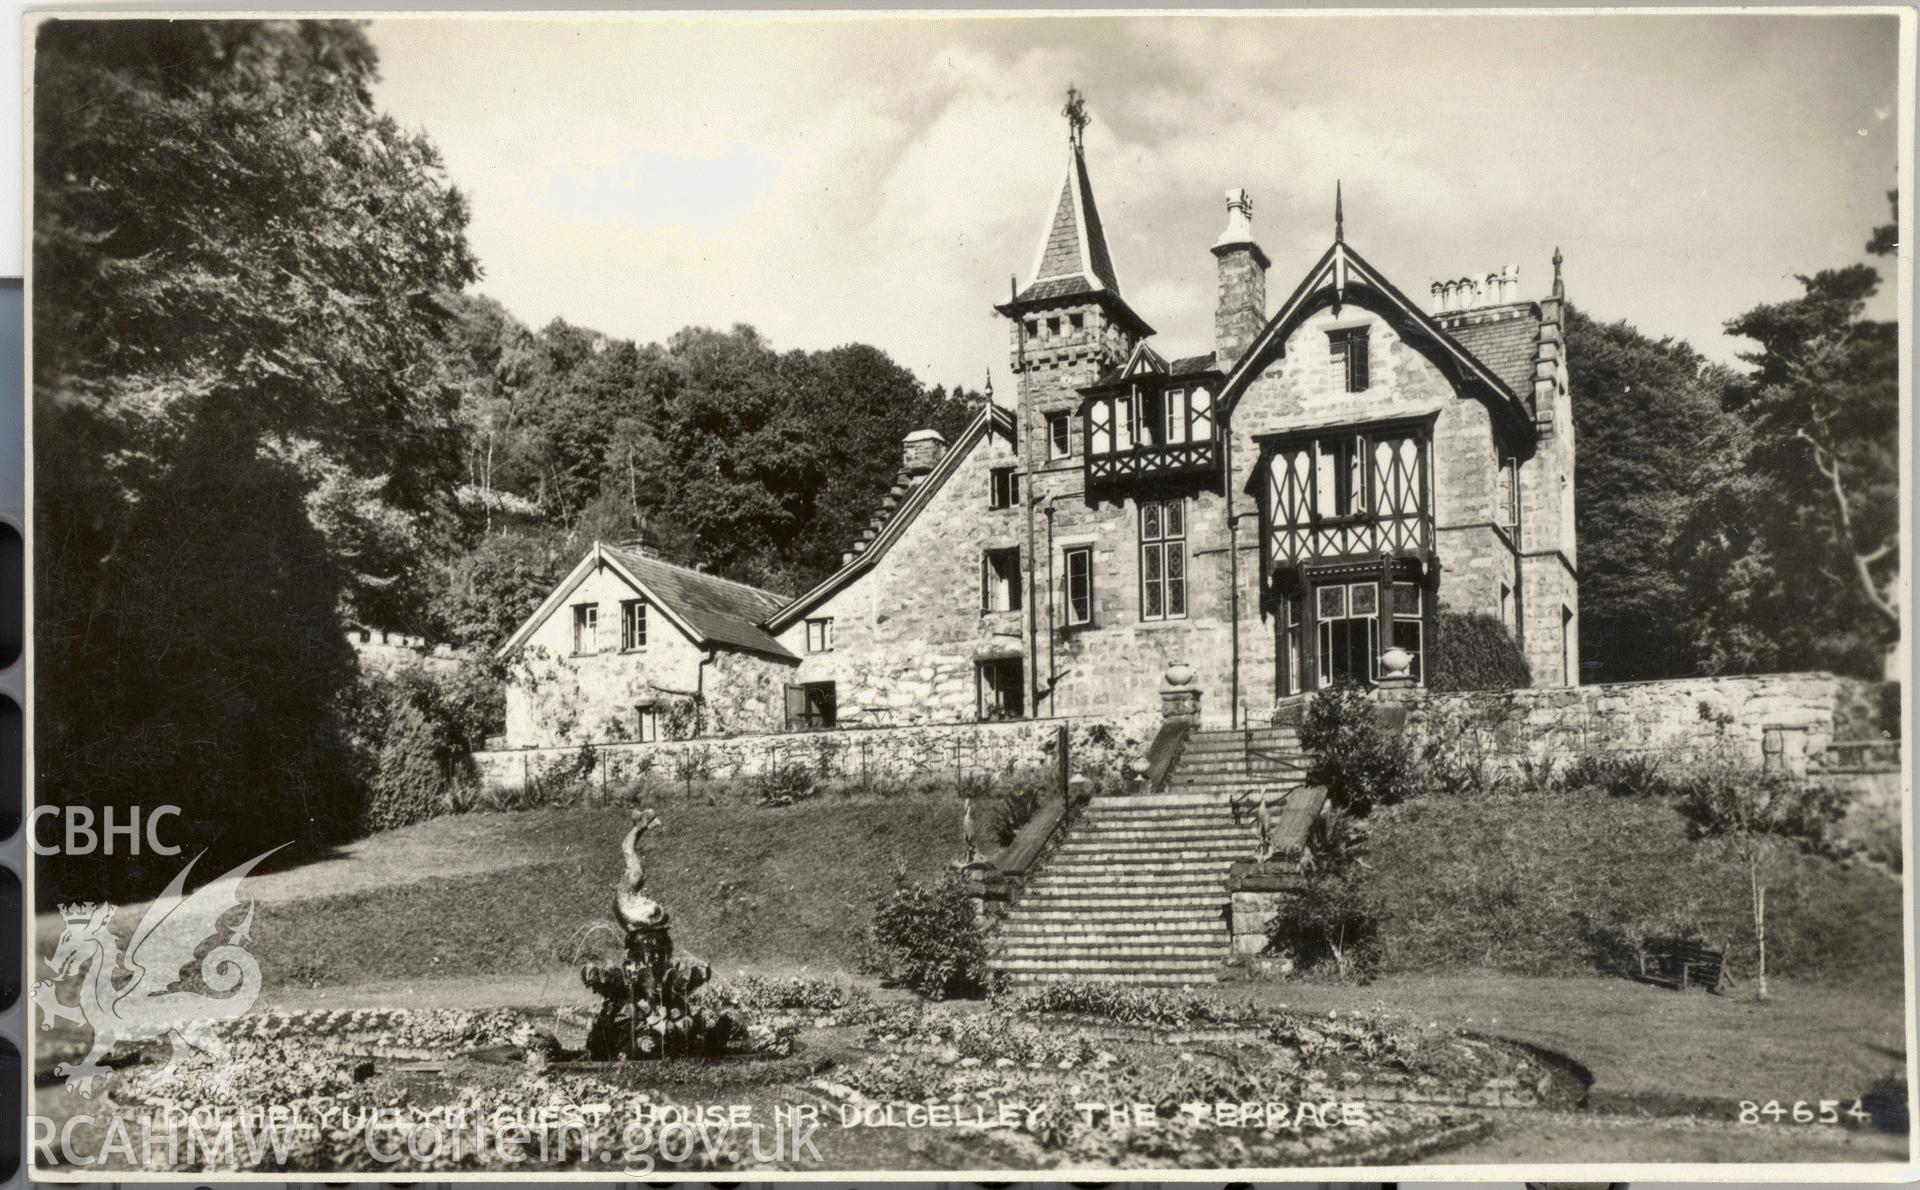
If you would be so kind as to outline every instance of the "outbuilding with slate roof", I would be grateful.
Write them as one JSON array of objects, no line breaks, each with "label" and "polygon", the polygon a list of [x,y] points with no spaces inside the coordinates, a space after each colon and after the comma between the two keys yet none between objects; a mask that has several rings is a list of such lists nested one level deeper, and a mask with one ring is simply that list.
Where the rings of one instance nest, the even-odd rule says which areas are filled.
[{"label": "outbuilding with slate roof", "polygon": [[778,713],[797,657],[762,626],[787,598],[660,560],[637,545],[622,547],[596,542],[501,648],[498,656],[508,663],[506,738],[511,747],[548,747],[575,743],[644,742],[679,735],[763,730]]}]

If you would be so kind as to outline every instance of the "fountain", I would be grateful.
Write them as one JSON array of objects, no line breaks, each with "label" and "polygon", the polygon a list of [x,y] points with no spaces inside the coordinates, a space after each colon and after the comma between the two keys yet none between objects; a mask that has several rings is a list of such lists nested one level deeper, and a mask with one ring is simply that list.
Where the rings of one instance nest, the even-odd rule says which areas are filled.
[{"label": "fountain", "polygon": [[586,962],[580,973],[583,985],[603,999],[586,1040],[586,1058],[597,1061],[658,1060],[670,1057],[717,1057],[725,1054],[736,1025],[729,1015],[690,1003],[692,994],[711,980],[711,965],[674,955],[668,910],[646,894],[640,839],[661,826],[659,816],[651,810],[636,811],[623,844],[626,874],[615,890],[615,916],[624,932],[624,958],[616,963]]}]

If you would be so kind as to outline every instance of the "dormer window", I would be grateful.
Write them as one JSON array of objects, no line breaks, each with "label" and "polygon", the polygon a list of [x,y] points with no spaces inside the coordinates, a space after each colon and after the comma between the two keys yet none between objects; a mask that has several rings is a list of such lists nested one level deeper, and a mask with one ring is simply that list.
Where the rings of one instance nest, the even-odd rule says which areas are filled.
[{"label": "dormer window", "polygon": [[1353,327],[1329,330],[1330,353],[1337,381],[1347,393],[1364,392],[1369,386],[1369,364],[1368,327]]}]

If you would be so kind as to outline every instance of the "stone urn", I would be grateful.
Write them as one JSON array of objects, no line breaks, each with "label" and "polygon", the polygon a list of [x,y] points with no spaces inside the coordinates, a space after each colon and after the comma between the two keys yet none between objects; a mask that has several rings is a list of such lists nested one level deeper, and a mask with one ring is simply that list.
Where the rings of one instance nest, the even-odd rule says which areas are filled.
[{"label": "stone urn", "polygon": [[1415,657],[1410,651],[1395,645],[1380,653],[1381,681],[1386,682],[1406,682],[1411,680],[1410,669]]},{"label": "stone urn", "polygon": [[1190,664],[1184,661],[1174,661],[1167,666],[1164,675],[1164,680],[1168,686],[1178,688],[1191,684],[1195,676],[1195,670]]}]

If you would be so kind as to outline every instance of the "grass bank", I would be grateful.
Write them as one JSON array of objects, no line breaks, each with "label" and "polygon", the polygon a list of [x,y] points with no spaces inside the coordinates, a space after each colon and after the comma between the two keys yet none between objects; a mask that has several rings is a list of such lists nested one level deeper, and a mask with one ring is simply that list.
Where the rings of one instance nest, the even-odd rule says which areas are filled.
[{"label": "grass bank", "polygon": [[[1461,973],[1489,969],[1537,975],[1623,974],[1632,963],[1635,938],[1693,930],[1716,945],[1728,944],[1733,972],[1747,980],[1757,961],[1745,868],[1716,845],[1689,839],[1685,822],[1669,803],[1655,798],[1573,789],[1423,798],[1378,811],[1370,818],[1365,879],[1378,912],[1381,971]],[[1776,881],[1768,895],[1768,972],[1808,980],[1899,986],[1903,972],[1902,888],[1897,878],[1874,866],[1798,854],[1789,843],[1780,863],[1788,878]]]},{"label": "grass bank", "polygon": [[[352,866],[362,875],[351,892],[328,894],[325,880],[311,880],[305,894],[263,898],[253,932],[267,990],[565,972],[564,954],[583,926],[610,917],[612,889],[623,868],[618,846],[629,822],[623,808],[574,808],[515,813],[484,813],[437,820],[359,843]],[[646,886],[672,913],[676,946],[730,970],[746,966],[850,970],[871,906],[870,890],[889,879],[896,863],[928,876],[957,858],[961,807],[917,800],[886,802],[819,801],[775,810],[742,805],[661,805],[667,828],[647,836]]]}]

